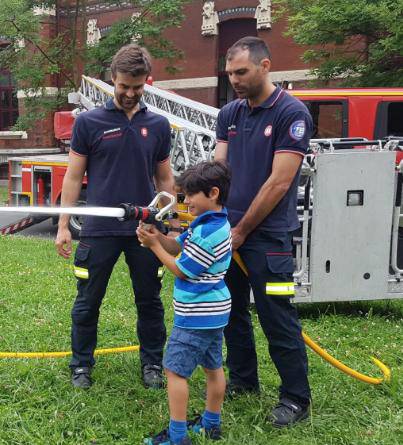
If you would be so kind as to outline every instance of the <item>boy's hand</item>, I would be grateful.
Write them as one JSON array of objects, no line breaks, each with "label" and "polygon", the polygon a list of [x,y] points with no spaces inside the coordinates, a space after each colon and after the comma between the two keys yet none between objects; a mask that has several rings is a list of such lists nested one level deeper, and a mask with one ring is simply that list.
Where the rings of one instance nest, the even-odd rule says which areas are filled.
[{"label": "boy's hand", "polygon": [[148,225],[147,229],[140,223],[136,231],[139,240],[142,245],[142,246],[150,248],[154,246],[158,245],[159,241],[158,236],[159,238],[159,232],[157,228],[153,225]]}]

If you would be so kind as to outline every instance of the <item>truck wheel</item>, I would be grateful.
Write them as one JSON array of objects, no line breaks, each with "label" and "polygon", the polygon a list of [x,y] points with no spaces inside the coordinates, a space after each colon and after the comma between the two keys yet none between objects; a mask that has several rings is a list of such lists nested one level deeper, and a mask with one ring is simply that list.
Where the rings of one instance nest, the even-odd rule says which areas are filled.
[{"label": "truck wheel", "polygon": [[[73,239],[79,239],[82,225],[83,223],[83,217],[78,215],[71,215],[70,219],[69,220],[69,229],[72,235]],[[81,193],[76,205],[79,207],[80,206],[84,206],[87,204],[86,199],[86,192],[84,189]]]}]

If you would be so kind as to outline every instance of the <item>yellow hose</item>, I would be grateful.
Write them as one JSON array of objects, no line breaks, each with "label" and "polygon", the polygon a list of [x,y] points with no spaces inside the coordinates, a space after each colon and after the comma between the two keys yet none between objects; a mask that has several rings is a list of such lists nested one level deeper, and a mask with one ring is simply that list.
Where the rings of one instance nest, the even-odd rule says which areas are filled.
[{"label": "yellow hose", "polygon": [[[60,352],[0,352],[0,358],[21,358],[25,359],[50,358],[58,358],[70,356],[72,354],[71,351],[64,351]],[[98,349],[94,351],[94,355],[103,355],[115,353],[130,352],[139,350],[139,346],[137,345],[135,346],[131,346],[110,348]]]},{"label": "yellow hose", "polygon": [[[352,369],[333,357],[312,340],[305,332],[302,332],[302,336],[305,343],[308,346],[315,352],[330,364],[346,374],[365,383],[377,385],[385,381],[390,381],[391,373],[390,369],[383,363],[379,360],[373,357],[371,357],[373,361],[381,370],[383,374],[383,378],[375,378],[367,376]],[[236,250],[233,254],[233,258],[244,273],[248,275],[247,270],[238,252]]]},{"label": "yellow hose", "polygon": [[[306,333],[302,332],[302,336],[306,345],[308,346],[330,364],[350,376],[366,383],[375,385],[390,381],[391,373],[390,369],[383,363],[374,357],[371,357],[373,361],[381,370],[383,374],[383,378],[373,378],[360,373],[345,365],[341,362],[333,357],[312,340]],[[71,351],[65,351],[63,352],[0,352],[0,358],[22,358],[26,359],[35,358],[57,358],[71,356]],[[102,355],[125,352],[138,351],[140,346],[132,346],[109,348],[95,350],[94,355]],[[234,251],[232,256],[243,272],[248,275],[247,270],[238,252]],[[195,218],[187,212],[177,212],[181,220],[191,221]]]},{"label": "yellow hose", "polygon": [[187,212],[183,212],[179,211],[177,212],[176,212],[180,221],[192,221],[194,220],[194,216]]}]

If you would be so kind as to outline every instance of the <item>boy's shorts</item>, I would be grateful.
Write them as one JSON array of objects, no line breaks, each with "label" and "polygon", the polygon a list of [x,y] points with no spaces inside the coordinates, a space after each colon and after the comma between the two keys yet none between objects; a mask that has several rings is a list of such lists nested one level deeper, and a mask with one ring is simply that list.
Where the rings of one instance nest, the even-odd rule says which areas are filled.
[{"label": "boy's shorts", "polygon": [[186,378],[190,377],[196,367],[200,365],[205,368],[213,370],[221,368],[223,363],[222,354],[223,332],[224,328],[212,329],[186,329],[174,327],[169,338],[163,360],[163,367],[182,377]]}]

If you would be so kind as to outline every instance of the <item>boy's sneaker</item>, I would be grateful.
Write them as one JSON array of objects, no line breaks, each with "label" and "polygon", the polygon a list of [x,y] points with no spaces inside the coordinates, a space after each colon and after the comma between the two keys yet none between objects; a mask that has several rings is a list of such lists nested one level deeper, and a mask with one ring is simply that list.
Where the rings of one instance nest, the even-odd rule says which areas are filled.
[{"label": "boy's sneaker", "polygon": [[274,427],[281,428],[285,427],[292,426],[296,423],[301,421],[305,419],[309,416],[310,406],[303,407],[293,401],[286,398],[282,398],[272,411],[271,416],[271,422]]},{"label": "boy's sneaker", "polygon": [[91,370],[91,368],[87,367],[77,367],[71,370],[71,381],[73,386],[77,388],[81,388],[85,389],[89,388],[92,384],[92,381],[90,376]]},{"label": "boy's sneaker", "polygon": [[165,429],[158,434],[150,438],[144,439],[144,444],[147,445],[190,445],[192,444],[191,439],[187,436],[183,438],[180,442],[176,443],[175,443],[170,440],[169,433],[169,429]]},{"label": "boy's sneaker", "polygon": [[208,429],[204,428],[202,424],[202,416],[198,415],[195,419],[187,422],[187,424],[188,430],[192,431],[197,434],[204,434],[208,439],[215,440],[220,440],[222,437],[221,427],[218,425],[216,425]]}]

